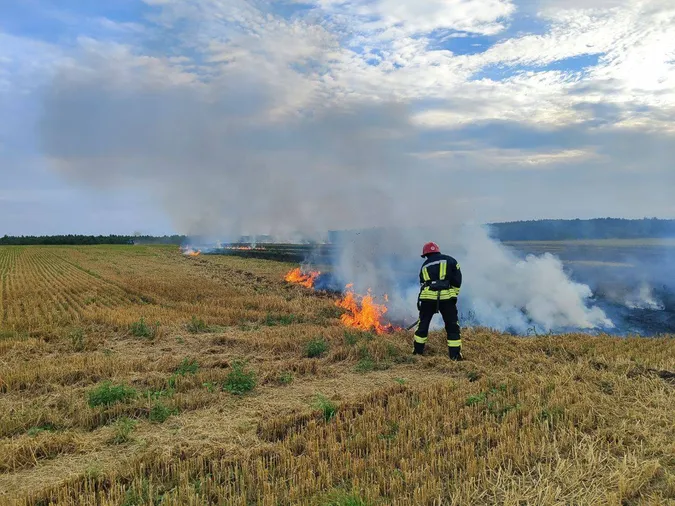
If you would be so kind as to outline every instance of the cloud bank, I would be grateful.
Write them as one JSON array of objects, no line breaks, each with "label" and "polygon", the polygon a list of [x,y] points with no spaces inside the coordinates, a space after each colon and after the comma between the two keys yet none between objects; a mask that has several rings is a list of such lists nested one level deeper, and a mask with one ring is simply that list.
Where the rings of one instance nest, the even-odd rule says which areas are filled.
[{"label": "cloud bank", "polygon": [[[266,2],[237,0],[149,0],[137,20],[84,19],[68,45],[3,34],[6,49],[0,56],[0,89],[20,103],[19,86],[34,83],[21,91],[38,99],[35,148],[61,178],[103,190],[143,192],[169,215],[177,232],[215,235],[313,233],[326,229],[398,224],[411,225],[453,219],[493,220],[553,216],[674,214],[675,208],[664,187],[675,181],[672,170],[675,100],[675,10],[667,1],[517,2],[507,0],[361,1]],[[22,54],[35,56],[33,66],[15,56]]]}]

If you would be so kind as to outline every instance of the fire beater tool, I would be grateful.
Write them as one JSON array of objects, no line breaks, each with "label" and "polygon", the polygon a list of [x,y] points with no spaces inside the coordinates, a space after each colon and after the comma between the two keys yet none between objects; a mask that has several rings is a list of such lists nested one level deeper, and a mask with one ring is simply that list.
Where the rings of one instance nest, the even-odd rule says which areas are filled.
[{"label": "fire beater tool", "polygon": [[417,325],[420,321],[418,318],[413,324],[406,328],[406,331],[408,331],[410,330]]}]

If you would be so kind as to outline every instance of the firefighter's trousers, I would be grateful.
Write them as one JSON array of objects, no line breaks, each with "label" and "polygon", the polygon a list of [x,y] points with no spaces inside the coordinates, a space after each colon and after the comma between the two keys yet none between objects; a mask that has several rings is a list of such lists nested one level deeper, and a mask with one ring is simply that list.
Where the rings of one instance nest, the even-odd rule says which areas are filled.
[{"label": "firefighter's trousers", "polygon": [[452,298],[448,300],[421,300],[418,304],[420,320],[414,336],[415,348],[414,353],[418,354],[422,354],[428,338],[429,327],[433,317],[439,311],[444,321],[447,337],[447,341],[449,357],[453,359],[462,359],[461,350],[462,344],[458,319],[457,302],[457,298]]}]

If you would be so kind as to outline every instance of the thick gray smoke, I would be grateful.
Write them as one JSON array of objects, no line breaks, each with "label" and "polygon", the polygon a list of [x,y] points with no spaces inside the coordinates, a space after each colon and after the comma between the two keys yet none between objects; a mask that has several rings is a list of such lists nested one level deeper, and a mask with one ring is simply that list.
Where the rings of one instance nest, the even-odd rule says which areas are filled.
[{"label": "thick gray smoke", "polygon": [[[318,24],[290,30],[287,44],[271,48],[264,34],[232,36],[228,44],[206,43],[188,50],[200,52],[198,69],[179,56],[163,57],[138,55],[125,46],[85,43],[59,72],[44,93],[41,134],[43,150],[59,173],[78,184],[87,184],[113,191],[126,188],[141,189],[171,216],[177,232],[228,241],[245,234],[268,234],[278,238],[325,237],[327,230],[381,226],[400,228],[400,232],[345,245],[336,269],[341,278],[355,283],[357,290],[373,289],[375,293],[389,292],[392,314],[404,318],[414,315],[419,248],[428,240],[435,240],[461,261],[466,281],[462,299],[479,324],[522,330],[533,323],[547,329],[574,327],[586,329],[610,324],[603,312],[589,305],[590,289],[569,280],[557,259],[547,256],[519,261],[477,229],[461,227],[472,218],[462,199],[463,181],[432,160],[418,155],[426,149],[413,122],[414,102],[404,102],[382,89],[352,95],[332,79],[326,63],[339,57],[335,38]],[[422,225],[433,231],[426,234],[407,231]],[[444,149],[443,139],[434,147]]]},{"label": "thick gray smoke", "polygon": [[464,317],[463,323],[474,324],[525,334],[530,328],[539,331],[556,331],[568,329],[581,329],[612,328],[613,324],[604,312],[592,304],[592,292],[588,286],[572,281],[565,272],[561,261],[549,253],[541,256],[530,255],[522,260],[500,244],[490,238],[485,228],[470,224],[450,223],[447,227],[430,229],[381,231],[376,233],[345,234],[341,242],[341,252],[336,271],[341,280],[354,280],[356,292],[364,293],[369,287],[376,287],[374,294],[382,299],[387,295],[390,318],[399,321],[414,321],[416,317],[416,302],[419,289],[417,278],[421,261],[419,257],[421,245],[430,240],[438,241],[443,251],[459,260],[465,281],[461,294],[459,307]]}]

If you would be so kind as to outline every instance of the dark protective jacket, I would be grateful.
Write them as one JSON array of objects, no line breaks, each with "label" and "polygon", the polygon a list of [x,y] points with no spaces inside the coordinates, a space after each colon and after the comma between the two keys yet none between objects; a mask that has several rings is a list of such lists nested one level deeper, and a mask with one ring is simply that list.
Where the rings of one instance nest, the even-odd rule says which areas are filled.
[{"label": "dark protective jacket", "polygon": [[439,253],[428,255],[420,270],[419,278],[421,286],[419,297],[420,300],[447,300],[458,297],[460,291],[462,280],[462,275],[459,264],[453,257]]}]

